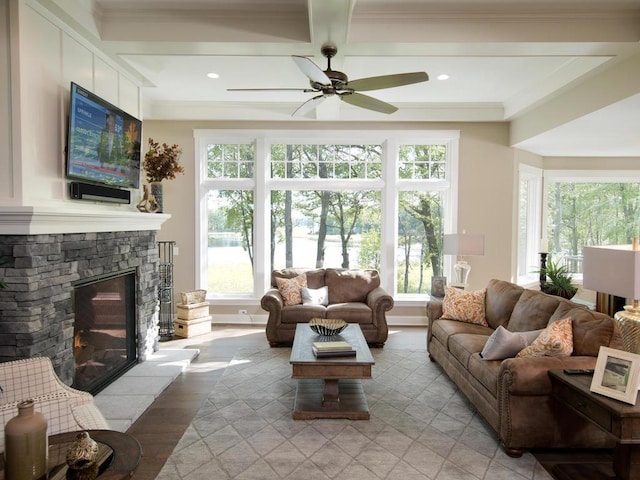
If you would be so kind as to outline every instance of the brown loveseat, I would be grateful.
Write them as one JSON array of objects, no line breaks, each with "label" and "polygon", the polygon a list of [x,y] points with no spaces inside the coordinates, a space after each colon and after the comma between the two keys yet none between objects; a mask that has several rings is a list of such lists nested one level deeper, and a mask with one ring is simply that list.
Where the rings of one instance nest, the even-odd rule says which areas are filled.
[{"label": "brown loveseat", "polygon": [[[621,335],[615,320],[604,314],[592,311],[562,298],[523,288],[505,281],[491,280],[486,289],[485,298],[485,317],[489,327],[442,318],[442,300],[430,300],[427,306],[429,325],[427,347],[430,358],[438,363],[497,433],[507,454],[518,457],[525,448],[611,448],[615,445],[612,439],[595,426],[552,399],[548,370],[569,368],[594,369],[600,345],[622,350]],[[508,358],[501,360],[485,360],[480,355],[490,335],[501,325],[511,332],[525,332],[544,328],[553,321],[571,317],[573,341],[573,353],[566,357],[540,357]]]},{"label": "brown loveseat", "polygon": [[[322,318],[341,319],[351,323],[358,323],[368,344],[375,347],[383,347],[388,335],[385,313],[393,307],[393,299],[380,285],[379,273],[375,270],[353,270],[329,268],[312,270],[296,269],[273,270],[271,277],[271,287],[261,299],[261,307],[269,313],[266,330],[267,339],[272,347],[292,345],[297,323],[307,323],[313,318]],[[285,305],[275,278],[291,279],[305,273],[308,289],[320,289],[326,286],[328,293],[328,304],[300,304]]]}]

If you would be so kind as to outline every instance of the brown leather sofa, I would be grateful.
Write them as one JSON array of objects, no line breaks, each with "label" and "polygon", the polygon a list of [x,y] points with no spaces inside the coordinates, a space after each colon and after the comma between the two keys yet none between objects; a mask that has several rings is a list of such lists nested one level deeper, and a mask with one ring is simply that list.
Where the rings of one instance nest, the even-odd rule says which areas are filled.
[{"label": "brown leather sofa", "polygon": [[[270,345],[275,347],[292,345],[297,323],[307,323],[313,318],[341,319],[351,323],[358,323],[368,344],[374,347],[382,347],[388,336],[388,328],[386,320],[386,312],[392,308],[394,303],[393,299],[380,285],[379,273],[375,270],[353,270],[332,268],[311,270],[296,269],[273,270],[271,277],[271,287],[261,299],[261,307],[269,313],[266,329],[266,335]],[[317,289],[328,286],[328,305],[304,304],[285,305],[281,294],[277,287],[276,278],[292,278],[305,273],[308,288]]]},{"label": "brown leather sofa", "polygon": [[[430,358],[438,363],[497,433],[506,453],[511,456],[520,456],[525,448],[612,448],[614,443],[611,437],[552,398],[548,370],[569,368],[594,369],[600,346],[623,349],[621,335],[615,320],[604,314],[592,311],[564,299],[521,287],[495,278],[488,283],[485,296],[485,316],[489,327],[442,318],[442,300],[430,300],[427,305],[429,324],[427,347]],[[489,337],[499,325],[513,332],[525,332],[544,328],[555,320],[571,317],[573,340],[573,354],[567,357],[541,357],[507,358],[503,360],[484,360],[480,355]]]}]

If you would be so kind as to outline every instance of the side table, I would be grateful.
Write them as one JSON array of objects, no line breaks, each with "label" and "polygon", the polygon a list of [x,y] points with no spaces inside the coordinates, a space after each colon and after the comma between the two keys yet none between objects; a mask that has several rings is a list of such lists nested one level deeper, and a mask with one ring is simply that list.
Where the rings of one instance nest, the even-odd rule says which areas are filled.
[{"label": "side table", "polygon": [[613,465],[599,464],[561,464],[554,466],[554,473],[560,480],[575,480],[581,479],[590,480],[610,480],[614,478],[625,480],[635,480],[640,479],[640,405],[631,405],[589,391],[593,375],[567,375],[561,370],[553,370],[548,372],[551,380],[553,396],[557,400],[565,404],[585,418],[612,435],[616,442],[614,452]]},{"label": "side table", "polygon": [[[142,456],[142,449],[138,441],[130,435],[121,432],[109,430],[86,430],[95,441],[111,449],[112,453],[106,458],[99,471],[98,479],[123,480],[131,477],[137,468]],[[67,469],[66,462],[66,452],[68,445],[76,439],[78,431],[49,435],[49,479],[55,471],[54,478],[64,478]],[[0,480],[4,480],[4,455],[0,455]]]}]

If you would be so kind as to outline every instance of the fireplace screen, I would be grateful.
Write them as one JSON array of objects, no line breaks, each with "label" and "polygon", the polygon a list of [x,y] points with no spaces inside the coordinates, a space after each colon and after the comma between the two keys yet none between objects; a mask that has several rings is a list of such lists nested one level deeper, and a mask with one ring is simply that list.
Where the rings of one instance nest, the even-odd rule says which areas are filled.
[{"label": "fireplace screen", "polygon": [[79,282],[74,285],[74,310],[75,316],[74,337],[75,377],[73,387],[95,395],[136,363],[135,278],[135,268],[112,275],[96,278],[83,282]]}]

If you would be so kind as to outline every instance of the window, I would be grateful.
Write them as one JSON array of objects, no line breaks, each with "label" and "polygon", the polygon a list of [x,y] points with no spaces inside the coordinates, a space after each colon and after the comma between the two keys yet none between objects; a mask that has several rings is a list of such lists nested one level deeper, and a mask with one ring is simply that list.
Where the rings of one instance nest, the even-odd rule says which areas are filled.
[{"label": "window", "polygon": [[638,236],[638,227],[640,223],[640,175],[636,172],[578,172],[548,171],[545,175],[546,190],[545,199],[545,234],[553,260],[562,264],[572,273],[582,274],[582,250],[585,245],[605,245],[630,244],[634,236]]},{"label": "window", "polygon": [[518,248],[517,275],[520,283],[526,283],[538,279],[537,271],[540,267],[540,256],[541,222],[542,170],[528,165],[520,165],[519,172],[518,213]]},{"label": "window", "polygon": [[269,283],[271,270],[292,267],[308,269],[330,267],[379,269],[384,286],[399,296],[429,293],[431,275],[442,275],[444,267],[441,246],[443,232],[452,230],[455,185],[451,180],[457,170],[457,132],[362,132],[358,131],[294,132],[271,131],[253,132],[227,131],[196,131],[197,156],[200,160],[198,197],[199,285],[215,298],[259,298]]}]

